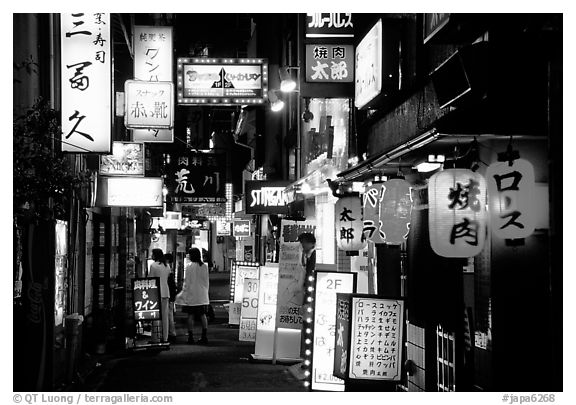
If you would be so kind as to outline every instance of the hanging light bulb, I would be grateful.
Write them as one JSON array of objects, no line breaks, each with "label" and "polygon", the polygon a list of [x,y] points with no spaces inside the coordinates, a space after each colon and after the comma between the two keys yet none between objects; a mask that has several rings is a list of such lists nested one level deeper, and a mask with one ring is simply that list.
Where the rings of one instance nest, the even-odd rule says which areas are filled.
[{"label": "hanging light bulb", "polygon": [[269,90],[268,93],[268,97],[270,102],[271,108],[272,111],[276,112],[280,111],[284,108],[285,104],[277,95],[275,90]]},{"label": "hanging light bulb", "polygon": [[279,68],[279,74],[281,82],[280,85],[280,90],[283,92],[293,92],[296,88],[297,84],[296,82],[291,76],[289,72],[289,68],[285,66]]}]

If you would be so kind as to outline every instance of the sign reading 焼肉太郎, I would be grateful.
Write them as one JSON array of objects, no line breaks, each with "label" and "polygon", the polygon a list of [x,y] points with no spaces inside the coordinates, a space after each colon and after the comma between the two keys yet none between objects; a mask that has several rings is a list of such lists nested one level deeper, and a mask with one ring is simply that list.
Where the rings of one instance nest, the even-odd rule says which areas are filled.
[{"label": "sign reading \u713c\u8089\u592a\u90ce", "polygon": [[307,38],[350,38],[354,37],[354,27],[351,13],[307,13],[305,32]]},{"label": "sign reading \u713c\u8089\u592a\u90ce", "polygon": [[157,276],[153,278],[136,278],[132,280],[133,302],[134,313],[136,321],[141,320],[157,320],[161,319],[160,304],[161,297],[160,286],[160,280]]},{"label": "sign reading \u713c\u8089\u592a\u90ce", "polygon": [[100,165],[99,174],[106,176],[144,176],[144,144],[140,143],[113,142],[112,155],[100,155]]},{"label": "sign reading \u713c\u8089\u592a\u90ce", "polygon": [[172,202],[177,203],[217,203],[226,202],[226,154],[222,153],[186,153],[185,155],[177,156],[172,156],[171,162],[166,169],[166,185]]},{"label": "sign reading \u713c\u8089\u592a\u90ce", "polygon": [[109,153],[111,149],[112,112],[112,87],[111,62],[112,58],[111,47],[111,22],[109,13],[62,13],[61,18],[61,95],[62,151],[78,153]]},{"label": "sign reading \u713c\u8089\u592a\u90ce", "polygon": [[134,34],[133,38],[134,44],[134,77],[136,80],[149,81],[172,81],[172,63],[173,59],[172,34],[173,30],[172,27],[162,26],[134,26]]},{"label": "sign reading \u713c\u8089\u592a\u90ce", "polygon": [[356,57],[355,74],[355,107],[360,108],[365,106],[377,96],[379,95],[382,89],[382,20],[379,20],[358,45],[355,52]]},{"label": "sign reading \u713c\u8089\u592a\u90ce", "polygon": [[354,49],[353,45],[308,44],[306,46],[306,81],[313,83],[330,83],[353,82],[354,68]]},{"label": "sign reading \u713c\u8089\u592a\u90ce", "polygon": [[254,181],[245,181],[245,191],[246,205],[245,203],[246,214],[287,214],[288,212],[287,200],[284,191],[289,182]]},{"label": "sign reading \u713c\u8089\u592a\u90ce", "polygon": [[178,78],[178,104],[185,105],[198,104],[202,105],[221,104],[230,105],[263,104],[267,97],[268,87],[268,74],[267,59],[240,59],[178,58],[177,74]]},{"label": "sign reading \u713c\u8089\u592a\u90ce", "polygon": [[131,129],[171,129],[174,125],[174,117],[173,84],[170,82],[148,82],[144,81],[126,80],[125,85],[125,127]]}]

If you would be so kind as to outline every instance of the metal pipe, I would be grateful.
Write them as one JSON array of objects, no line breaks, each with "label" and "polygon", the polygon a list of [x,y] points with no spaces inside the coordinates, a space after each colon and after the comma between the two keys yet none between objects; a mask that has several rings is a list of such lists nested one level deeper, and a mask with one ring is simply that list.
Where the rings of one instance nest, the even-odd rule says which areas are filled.
[{"label": "metal pipe", "polygon": [[[299,180],[301,173],[301,116],[301,105],[300,107],[301,100],[301,96],[299,92],[296,97],[297,104],[296,109],[297,144],[295,154],[295,161],[296,165],[295,169],[295,178]],[[301,44],[300,21],[301,15],[297,13],[297,31],[296,40],[297,50],[296,54],[297,60],[297,66],[300,67],[301,49],[300,51]],[[300,69],[296,69],[297,82],[299,88],[301,87],[300,78]]]}]

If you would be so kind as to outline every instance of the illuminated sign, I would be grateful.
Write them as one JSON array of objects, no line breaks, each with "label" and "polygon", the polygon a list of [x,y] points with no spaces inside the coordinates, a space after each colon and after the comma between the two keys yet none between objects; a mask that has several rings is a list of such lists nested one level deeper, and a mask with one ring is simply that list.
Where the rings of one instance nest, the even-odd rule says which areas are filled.
[{"label": "illuminated sign", "polygon": [[98,177],[98,189],[96,205],[103,207],[109,206],[128,207],[161,207],[163,203],[163,196],[162,192],[163,182],[162,178],[132,177]]},{"label": "illuminated sign", "polygon": [[125,127],[131,129],[141,128],[152,129],[171,129],[174,125],[174,103],[173,99],[174,87],[171,82],[147,82],[143,81],[127,80],[125,83]]},{"label": "illuminated sign", "polygon": [[144,145],[141,143],[136,143],[114,142],[111,155],[100,155],[100,165],[99,174],[106,176],[144,176]]},{"label": "illuminated sign", "polygon": [[61,34],[61,99],[62,151],[78,153],[109,153],[111,149],[112,108],[113,98],[111,68],[112,55],[111,50],[111,28],[110,13],[62,13],[60,18]]},{"label": "illuminated sign", "polygon": [[215,104],[236,105],[263,104],[267,97],[268,87],[268,68],[266,59],[235,59],[187,58],[178,58],[178,87],[178,104],[195,104],[206,105]]},{"label": "illuminated sign", "polygon": [[272,358],[274,347],[274,334],[276,318],[276,313],[278,277],[278,269],[277,264],[268,264],[260,269],[259,287],[257,317],[257,325],[255,349],[255,355],[264,358]]},{"label": "illuminated sign", "polygon": [[246,205],[245,203],[246,214],[288,214],[287,197],[284,191],[289,182],[252,181],[246,181],[245,184]]},{"label": "illuminated sign", "polygon": [[172,27],[160,26],[134,26],[134,33],[133,37],[134,47],[134,76],[135,80],[148,81],[172,81],[173,52],[172,39]]},{"label": "illuminated sign", "polygon": [[216,222],[217,236],[229,236],[230,234],[230,222],[225,219],[217,219]]},{"label": "illuminated sign", "polygon": [[160,304],[161,299],[160,290],[160,280],[157,276],[153,278],[138,278],[132,279],[133,303],[134,313],[136,321],[141,320],[157,320],[161,319]]},{"label": "illuminated sign", "polygon": [[241,307],[243,298],[245,279],[259,279],[260,267],[258,263],[242,262],[238,262],[234,261],[232,267],[230,285],[230,309],[237,308],[229,312],[229,324],[239,325],[241,312]]},{"label": "illuminated sign", "polygon": [[306,81],[313,83],[326,83],[353,82],[354,68],[354,49],[353,45],[306,44]]},{"label": "illuminated sign", "polygon": [[311,384],[311,390],[344,391],[344,381],[333,375],[334,355],[336,328],[336,303],[337,293],[355,293],[356,274],[343,272],[333,272],[317,271],[315,281],[314,317],[312,361]]},{"label": "illuminated sign", "polygon": [[405,179],[392,179],[385,182],[383,186],[384,192],[380,209],[380,220],[385,237],[386,244],[402,244],[408,235],[410,227],[412,204],[411,185]]},{"label": "illuminated sign", "polygon": [[174,129],[132,129],[132,140],[135,142],[163,143],[172,143],[174,140]]},{"label": "illuminated sign", "polygon": [[302,308],[304,300],[304,286],[306,273],[302,263],[302,251],[300,243],[280,243],[278,292],[277,309],[278,313],[277,318],[277,323],[278,327],[290,329],[300,329],[303,323]]},{"label": "illuminated sign", "polygon": [[239,332],[239,341],[250,341],[254,342],[256,338],[257,313],[258,309],[258,291],[259,279],[247,278],[244,281],[244,291],[241,306],[241,314]]},{"label": "illuminated sign", "polygon": [[404,300],[400,299],[391,299],[373,295],[355,294],[339,294],[337,296],[336,316],[335,351],[333,374],[343,379],[387,381],[400,381],[403,359]]},{"label": "illuminated sign", "polygon": [[382,58],[382,20],[379,20],[377,24],[372,28],[359,44],[356,49],[355,82],[355,107],[360,108],[365,106],[377,96],[379,95],[382,89],[382,70],[381,66]]},{"label": "illuminated sign", "polygon": [[363,249],[366,245],[366,239],[363,233],[362,204],[361,199],[358,194],[339,198],[335,205],[335,224],[336,240],[338,248],[345,251],[358,251]]},{"label": "illuminated sign", "polygon": [[163,217],[153,217],[153,221],[152,228],[157,230],[159,226],[160,227],[165,230],[170,229],[180,229],[182,226],[182,213],[180,212],[166,211]]},{"label": "illuminated sign", "polygon": [[354,36],[354,28],[351,13],[307,13],[306,26],[306,37],[311,38],[337,38],[348,37],[350,38]]},{"label": "illuminated sign", "polygon": [[239,237],[247,237],[251,235],[251,221],[249,220],[235,220],[233,223],[233,232],[234,236]]},{"label": "illuminated sign", "polygon": [[68,224],[66,221],[56,220],[55,229],[55,285],[54,289],[55,293],[54,310],[54,321],[56,326],[62,325],[64,322],[64,316],[66,312],[68,293],[68,282],[67,284],[68,269],[67,256]]}]

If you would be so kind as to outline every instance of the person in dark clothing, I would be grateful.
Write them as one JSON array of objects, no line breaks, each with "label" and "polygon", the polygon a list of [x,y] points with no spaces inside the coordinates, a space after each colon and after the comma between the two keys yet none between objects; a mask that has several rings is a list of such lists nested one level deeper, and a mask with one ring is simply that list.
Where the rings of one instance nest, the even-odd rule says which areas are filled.
[{"label": "person in dark clothing", "polygon": [[315,250],[316,241],[315,236],[311,233],[303,233],[298,236],[298,240],[301,244],[303,250],[302,259],[302,264],[305,268],[307,277],[313,274],[316,264],[316,248]]},{"label": "person in dark clothing", "polygon": [[177,294],[177,290],[173,266],[173,258],[172,254],[167,254],[163,255],[170,270],[170,274],[167,281],[169,290],[169,313],[168,311],[169,319],[169,335],[168,339],[170,343],[174,343],[176,339],[176,333],[174,317],[174,307],[175,299]]}]

